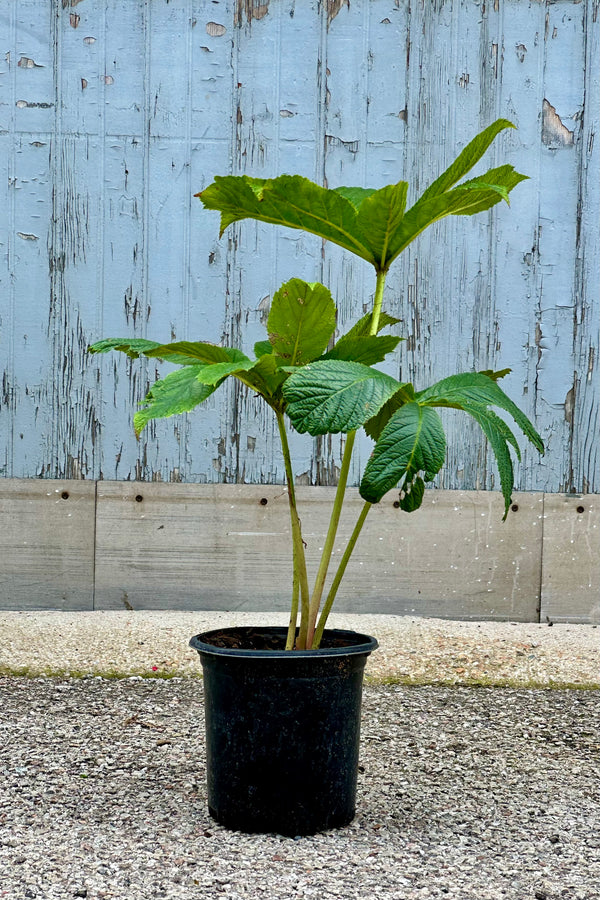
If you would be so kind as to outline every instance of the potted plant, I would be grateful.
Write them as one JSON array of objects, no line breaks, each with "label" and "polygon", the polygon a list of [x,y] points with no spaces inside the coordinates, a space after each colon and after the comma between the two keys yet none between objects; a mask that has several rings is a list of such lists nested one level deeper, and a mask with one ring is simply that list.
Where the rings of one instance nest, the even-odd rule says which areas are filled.
[{"label": "potted plant", "polygon": [[[180,365],[154,384],[133,421],[138,436],[149,420],[190,411],[209,397],[229,377],[237,378],[271,407],[277,424],[285,466],[292,538],[291,614],[288,628],[225,629],[197,636],[190,642],[200,653],[205,675],[209,802],[211,815],[227,826],[244,830],[304,834],[348,823],[354,814],[362,676],[367,656],[378,644],[366,635],[326,630],[328,615],[371,506],[399,484],[401,508],[410,514],[421,506],[426,482],[432,481],[445,461],[445,435],[437,407],[461,409],[479,423],[496,457],[507,517],[513,485],[512,449],[519,456],[519,445],[508,423],[493,408],[506,413],[541,453],[542,440],[528,419],[497,384],[509,370],[455,374],[425,388],[402,382],[376,369],[402,338],[381,332],[399,323],[382,308],[386,275],[395,258],[430,224],[448,215],[473,215],[509,198],[510,191],[525,177],[506,164],[473,179],[463,180],[501,131],[515,126],[500,118],[474,138],[445,172],[406,210],[408,185],[404,180],[376,190],[359,187],[327,189],[295,174],[264,180],[241,175],[219,177],[198,195],[205,208],[221,212],[221,234],[231,223],[248,218],[307,231],[334,242],[373,265],[375,277],[372,310],[332,344],[336,323],[336,305],[326,286],[293,278],[274,293],[268,318],[266,339],[255,344],[253,359],[236,348],[195,341],[157,342],[142,339],[112,338],[91,345],[91,352],[121,351],[133,358],[145,355]],[[285,420],[298,432],[313,435],[345,433],[345,447],[328,530],[314,586],[310,589]],[[356,432],[362,426],[375,444],[359,484],[364,505],[334,575],[326,587]]]}]

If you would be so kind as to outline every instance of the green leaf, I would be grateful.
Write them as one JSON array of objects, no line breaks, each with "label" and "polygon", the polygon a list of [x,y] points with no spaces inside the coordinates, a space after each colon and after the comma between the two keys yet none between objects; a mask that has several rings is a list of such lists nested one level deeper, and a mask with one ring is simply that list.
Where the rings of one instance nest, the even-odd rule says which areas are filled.
[{"label": "green leaf", "polygon": [[336,319],[335,305],[329,290],[320,283],[310,283],[294,278],[286,283],[274,294],[267,324],[270,342],[276,355],[288,365],[301,366],[317,358],[326,347],[335,329]]},{"label": "green leaf", "polygon": [[358,212],[359,211],[364,200],[376,192],[376,189],[371,189],[359,187],[346,187],[342,186],[334,189],[336,193],[338,193],[350,202]]},{"label": "green leaf", "polygon": [[244,373],[254,368],[257,364],[256,360],[251,360],[246,357],[241,361],[216,363],[197,367],[197,379],[205,385],[215,385],[228,376]]},{"label": "green leaf", "polygon": [[283,175],[273,179],[260,179],[243,176],[216,177],[214,183],[197,195],[206,207],[221,211],[221,233],[233,222],[248,218],[303,230],[335,243],[369,262],[380,272],[385,272],[397,255],[429,225],[447,215],[470,215],[489,208],[503,199],[508,200],[509,191],[525,177],[515,172],[512,166],[504,166],[491,170],[484,175],[451,189],[475,164],[502,130],[514,127],[508,120],[499,119],[475,137],[459,155],[455,161],[428,189],[408,212],[404,213],[407,187],[405,182],[389,185],[379,190],[346,186],[331,191],[297,175]]},{"label": "green leaf", "polygon": [[214,391],[218,385],[208,385],[198,382],[196,367],[187,366],[168,374],[165,378],[156,382],[151,389],[145,399],[147,406],[136,413],[134,417],[134,427],[137,437],[151,419],[169,417],[173,415],[189,411],[207,399]]},{"label": "green leaf", "polygon": [[235,376],[246,385],[258,393],[265,398],[267,402],[277,394],[278,390],[287,377],[286,373],[279,370],[278,361],[274,354],[262,356],[248,371],[240,372],[236,372]]},{"label": "green leaf", "polygon": [[282,175],[273,179],[259,179],[244,176],[217,176],[214,182],[197,195],[207,209],[219,210],[221,214],[221,235],[228,226],[234,222],[248,218],[308,231],[345,248],[375,265],[375,259],[356,224],[357,212],[355,206],[340,192],[324,188],[298,175]]},{"label": "green leaf", "polygon": [[[472,403],[485,406],[492,405],[504,410],[510,414],[523,433],[541,453],[545,452],[542,439],[528,418],[500,388],[495,378],[481,372],[479,373],[463,373],[446,378],[417,394],[417,400],[428,405],[442,407],[465,408],[465,404]],[[496,377],[500,377],[500,373],[494,373]]]},{"label": "green leaf", "polygon": [[[490,208],[507,197],[509,189],[505,184],[490,184],[475,180],[464,186],[460,186],[444,194],[421,197],[405,215],[399,227],[390,239],[386,264],[388,266],[419,234],[436,221],[450,215],[472,215]],[[513,182],[517,183],[526,177],[514,172]]]},{"label": "green leaf", "polygon": [[409,383],[404,383],[400,388],[381,408],[377,414],[365,423],[364,427],[366,432],[376,442],[379,438],[383,429],[393,414],[404,404],[415,400],[415,394],[413,385]]},{"label": "green leaf", "polygon": [[[372,319],[372,313],[367,313],[339,340],[352,339],[370,335],[370,331]],[[398,324],[401,320],[392,316],[387,313],[382,311],[379,318],[377,332],[381,331],[386,327]]]},{"label": "green leaf", "polygon": [[516,128],[511,122],[505,119],[498,119],[475,137],[462,151],[450,167],[431,184],[421,196],[422,201],[446,192],[470,171],[484,154],[500,132],[508,128]]},{"label": "green leaf", "polygon": [[504,421],[493,412],[483,407],[478,408],[474,403],[464,406],[465,411],[469,413],[478,423],[482,429],[494,453],[499,473],[502,492],[505,503],[504,521],[506,519],[512,500],[512,492],[514,485],[514,473],[512,461],[507,442],[508,440],[516,449],[517,454],[520,459],[520,453],[516,439]]},{"label": "green leaf", "polygon": [[239,350],[235,348],[222,347],[211,343],[199,342],[180,341],[167,344],[160,344],[151,349],[143,351],[146,356],[156,357],[182,365],[197,365],[201,363],[211,365],[216,363],[241,362],[249,362],[248,357]]},{"label": "green leaf", "polygon": [[439,415],[432,409],[415,402],[411,402],[404,405],[394,413],[383,430],[366,467],[360,486],[360,494],[367,502],[376,503],[405,476],[411,482],[418,472],[423,472],[424,480],[432,480],[443,464],[445,457],[445,435]]},{"label": "green leaf", "polygon": [[294,372],[283,386],[283,395],[287,403],[286,412],[297,431],[314,435],[352,431],[371,418],[398,389],[399,383],[388,375],[358,363],[338,360],[322,360],[310,364]]},{"label": "green leaf", "polygon": [[496,372],[464,373],[447,378],[417,395],[419,402],[441,407],[445,406],[464,410],[478,422],[488,440],[496,458],[505,505],[504,520],[509,510],[514,480],[513,467],[508,444],[512,445],[519,459],[520,452],[517,440],[506,422],[487,407],[491,405],[504,410],[510,414],[523,433],[541,453],[545,452],[542,439],[527,417],[501,389],[497,383],[498,379],[507,374],[509,370]]},{"label": "green leaf", "polygon": [[396,184],[387,186],[373,193],[362,202],[358,213],[357,224],[365,237],[365,241],[372,251],[379,268],[386,268],[388,257],[388,249],[392,235],[396,232],[402,220],[405,210],[408,186],[407,182],[403,181]]},{"label": "green leaf", "polygon": [[273,348],[269,340],[264,341],[260,341],[255,343],[254,348],[255,357],[258,359],[265,355],[272,354],[273,352]]},{"label": "green leaf", "polygon": [[347,360],[361,363],[365,365],[371,365],[383,361],[387,355],[393,351],[401,340],[400,337],[388,335],[384,336],[373,335],[357,338],[342,337],[329,352],[323,355],[322,359],[332,359]]},{"label": "green leaf", "polygon": [[414,480],[404,482],[400,496],[399,501],[401,509],[406,512],[413,512],[421,506],[424,498],[425,486],[423,479],[418,475]]},{"label": "green leaf", "polygon": [[92,353],[105,353],[113,350],[117,350],[126,353],[131,359],[137,359],[140,355],[162,345],[157,342],[150,341],[143,339],[132,339],[126,338],[118,339],[112,338],[110,339],[104,339],[93,344],[87,350]]}]

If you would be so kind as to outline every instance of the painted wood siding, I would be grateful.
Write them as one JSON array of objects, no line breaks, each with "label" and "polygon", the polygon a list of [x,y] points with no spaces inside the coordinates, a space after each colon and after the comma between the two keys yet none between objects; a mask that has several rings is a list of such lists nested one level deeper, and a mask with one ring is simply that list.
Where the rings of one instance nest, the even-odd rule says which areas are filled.
[{"label": "painted wood siding", "polygon": [[[478,130],[503,115],[519,128],[500,137],[486,161],[508,160],[531,178],[513,192],[512,203],[472,219],[446,219],[421,236],[393,266],[386,291],[385,307],[403,320],[404,342],[387,370],[420,386],[458,370],[512,367],[505,389],[535,420],[549,448],[544,459],[527,449],[516,480],[521,491],[600,492],[599,411],[599,42],[599,0],[327,0],[13,0],[0,4],[0,156],[3,214],[0,218],[0,475],[11,478],[66,478],[254,483],[284,480],[272,418],[251,393],[233,382],[220,390],[201,412],[152,425],[137,444],[131,429],[132,412],[163,366],[85,354],[88,343],[105,336],[234,340],[247,351],[261,336],[271,294],[291,275],[328,283],[340,304],[340,329],[360,316],[374,289],[370,267],[311,237],[249,222],[236,225],[218,240],[218,217],[191,197],[217,174],[297,172],[330,186],[353,184],[377,187],[406,177],[415,197]],[[448,415],[449,462],[438,486],[455,489],[499,488],[485,443],[467,421]],[[340,460],[340,438],[294,437],[293,448],[299,484],[331,484]],[[356,448],[353,477],[356,482],[370,448],[366,439]]]}]

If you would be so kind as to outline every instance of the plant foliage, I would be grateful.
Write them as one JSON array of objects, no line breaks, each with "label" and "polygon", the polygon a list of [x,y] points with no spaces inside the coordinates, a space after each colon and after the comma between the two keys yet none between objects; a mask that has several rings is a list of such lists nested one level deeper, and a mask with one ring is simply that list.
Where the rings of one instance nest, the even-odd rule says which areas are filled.
[{"label": "plant foliage", "polygon": [[[133,359],[143,356],[162,359],[180,367],[155,383],[133,421],[138,435],[150,420],[190,411],[210,397],[226,379],[232,376],[263,397],[277,416],[286,466],[294,551],[294,585],[288,647],[318,646],[334,596],[370,505],[379,501],[391,489],[400,486],[400,508],[411,513],[422,504],[426,482],[431,482],[445,462],[446,438],[437,407],[462,410],[479,424],[496,458],[507,517],[514,481],[511,449],[520,458],[518,439],[499,412],[512,419],[527,440],[543,453],[542,440],[529,420],[497,383],[509,370],[456,374],[418,391],[374,367],[397,349],[400,336],[379,333],[399,321],[381,309],[385,277],[392,262],[429,225],[448,215],[473,215],[509,199],[509,194],[525,177],[506,164],[469,180],[463,180],[501,131],[515,126],[501,118],[477,135],[451,164],[408,208],[409,184],[403,180],[377,190],[358,187],[325,188],[297,175],[283,175],[269,180],[236,175],[219,177],[198,195],[204,206],[221,213],[221,231],[246,218],[302,230],[337,244],[373,265],[377,279],[372,309],[332,344],[336,328],[336,305],[326,286],[292,277],[273,294],[265,338],[255,344],[253,359],[237,349],[204,342],[178,341],[165,344],[138,338],[105,339],[92,345],[91,352],[121,351]],[[343,432],[347,437],[338,490],[314,591],[309,599],[303,547],[284,423],[285,415],[296,431],[316,436]],[[366,504],[322,609],[322,597],[347,479],[355,431],[362,426],[375,443],[359,487]],[[296,638],[298,595],[302,596],[300,630]]]}]

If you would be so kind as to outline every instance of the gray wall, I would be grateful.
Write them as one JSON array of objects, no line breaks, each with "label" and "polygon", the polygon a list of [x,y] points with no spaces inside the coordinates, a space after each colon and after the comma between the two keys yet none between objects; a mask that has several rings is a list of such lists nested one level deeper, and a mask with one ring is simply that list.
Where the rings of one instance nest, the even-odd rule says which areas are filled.
[{"label": "gray wall", "polygon": [[[0,4],[0,187],[4,211],[0,225],[0,475],[10,478],[134,479],[205,482],[280,482],[284,476],[271,418],[245,388],[223,387],[202,412],[152,426],[138,445],[131,430],[131,414],[158,372],[154,365],[88,357],[85,346],[102,335],[239,341],[246,350],[260,337],[270,294],[290,275],[325,281],[339,301],[341,329],[358,316],[374,290],[368,266],[301,234],[243,222],[218,240],[218,217],[191,198],[218,173],[243,172],[265,176],[294,171],[326,183],[377,186],[406,177],[420,191],[479,129],[503,115],[519,128],[500,137],[485,162],[509,161],[531,178],[513,192],[512,203],[473,219],[444,220],[421,237],[395,265],[389,278],[385,306],[403,320],[404,341],[388,371],[422,385],[458,370],[511,366],[505,387],[535,420],[549,447],[543,461],[527,449],[517,477],[521,491],[600,491],[599,419],[598,174],[598,0],[452,0],[328,0],[270,0],[169,0],[13,0]],[[465,421],[449,417],[449,463],[438,485],[455,490],[499,487],[485,444]],[[331,484],[340,459],[340,439],[294,438],[295,472],[300,484]],[[363,441],[355,455],[355,482],[369,449]]]},{"label": "gray wall", "polygon": [[[286,491],[279,486],[211,485],[0,479],[0,519],[8,525],[0,530],[0,609],[124,610],[151,609],[289,610],[291,546]],[[507,520],[502,523],[503,501],[500,493],[433,490],[428,492],[418,514],[407,514],[394,507],[395,491],[373,506],[336,601],[335,611],[418,615],[483,620],[600,622],[600,497],[517,492]],[[297,489],[310,579],[316,574],[335,488],[307,487]],[[333,552],[334,561],[342,553],[363,504],[356,489],[350,490]]]}]

